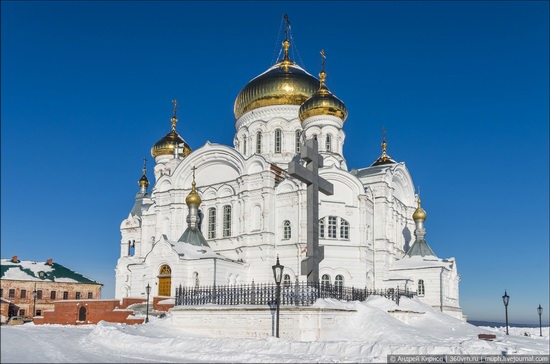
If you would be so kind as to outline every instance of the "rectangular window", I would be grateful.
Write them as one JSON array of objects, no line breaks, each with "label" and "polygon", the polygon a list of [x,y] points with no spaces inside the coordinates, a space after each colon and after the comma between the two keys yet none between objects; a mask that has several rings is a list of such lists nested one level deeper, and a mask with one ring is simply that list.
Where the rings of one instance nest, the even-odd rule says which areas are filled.
[{"label": "rectangular window", "polygon": [[15,298],[15,289],[10,289],[9,292],[9,298]]},{"label": "rectangular window", "polygon": [[349,224],[346,220],[342,219],[341,218],[340,227],[340,238],[343,239],[349,239]]},{"label": "rectangular window", "polygon": [[295,152],[298,153],[300,152],[301,132],[302,131],[297,130],[295,133]]},{"label": "rectangular window", "polygon": [[281,153],[281,131],[280,129],[276,129],[275,132],[275,153]]},{"label": "rectangular window", "polygon": [[40,290],[35,291],[37,292],[36,298],[38,299],[42,299],[43,297],[43,292],[44,291]]},{"label": "rectangular window", "polygon": [[25,299],[26,297],[26,290],[22,289],[20,292],[20,297],[21,299]]},{"label": "rectangular window", "polygon": [[325,238],[325,225],[324,218],[323,218],[319,220],[319,238]]},{"label": "rectangular window", "polygon": [[329,216],[328,219],[328,238],[336,238],[337,224],[337,220],[335,216]]},{"label": "rectangular window", "polygon": [[216,208],[209,208],[208,213],[208,222],[209,226],[208,231],[208,239],[212,239],[216,238]]},{"label": "rectangular window", "polygon": [[25,310],[24,309],[20,309],[19,312],[19,316],[25,316]]},{"label": "rectangular window", "polygon": [[56,291],[51,291],[50,298],[51,300],[55,300],[56,298]]},{"label": "rectangular window", "polygon": [[92,292],[88,292],[88,299],[93,299],[93,293]]},{"label": "rectangular window", "polygon": [[0,288],[0,297],[3,297],[3,288]]},{"label": "rectangular window", "polygon": [[42,311],[40,310],[36,310],[36,316],[42,316]]},{"label": "rectangular window", "polygon": [[256,152],[257,154],[261,154],[261,149],[262,135],[260,131],[258,133],[257,131],[256,142]]},{"label": "rectangular window", "polygon": [[64,291],[63,294],[63,300],[68,300],[68,291]]},{"label": "rectangular window", "polygon": [[76,296],[74,297],[78,300],[81,299],[81,292],[76,292]]},{"label": "rectangular window", "polygon": [[223,220],[223,237],[227,237],[231,236],[231,206],[227,204],[224,208],[223,213],[224,211]]}]

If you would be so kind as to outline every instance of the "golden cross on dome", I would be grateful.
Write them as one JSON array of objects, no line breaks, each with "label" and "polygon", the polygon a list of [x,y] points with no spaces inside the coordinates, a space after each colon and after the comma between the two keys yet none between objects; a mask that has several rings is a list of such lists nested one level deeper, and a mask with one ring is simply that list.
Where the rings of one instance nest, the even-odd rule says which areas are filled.
[{"label": "golden cross on dome", "polygon": [[194,166],[190,169],[192,169],[192,174],[193,178],[192,185],[192,191],[195,191],[196,182],[195,181],[195,176],[196,166]]},{"label": "golden cross on dome", "polygon": [[322,57],[322,71],[324,71],[326,56],[323,49],[322,51],[321,49],[320,53]]},{"label": "golden cross on dome", "polygon": [[290,27],[290,22],[288,18],[288,14],[284,14],[284,19],[286,23],[285,35],[285,39],[288,39]]},{"label": "golden cross on dome", "polygon": [[383,137],[384,142],[386,138],[386,131],[384,127],[382,127]]},{"label": "golden cross on dome", "polygon": [[176,114],[177,116],[177,100],[175,99],[173,99],[172,102],[174,106],[173,112],[173,116],[171,120],[172,122],[172,131],[175,131],[176,127],[177,119]]},{"label": "golden cross on dome", "polygon": [[146,170],[146,163],[147,159],[145,158],[143,158],[144,163],[143,166],[143,173],[145,176]]},{"label": "golden cross on dome", "polygon": [[418,207],[422,206],[421,205],[420,192],[420,186],[416,186],[418,187],[418,194],[417,192],[418,198]]}]

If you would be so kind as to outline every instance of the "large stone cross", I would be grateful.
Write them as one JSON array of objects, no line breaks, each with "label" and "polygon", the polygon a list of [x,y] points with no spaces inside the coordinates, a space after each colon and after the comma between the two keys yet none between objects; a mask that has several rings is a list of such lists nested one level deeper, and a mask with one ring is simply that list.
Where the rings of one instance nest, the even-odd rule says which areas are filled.
[{"label": "large stone cross", "polygon": [[333,185],[326,180],[320,177],[318,171],[320,167],[323,167],[323,158],[318,152],[318,147],[317,140],[314,138],[309,140],[302,146],[300,154],[301,158],[307,162],[306,169],[297,161],[290,162],[288,166],[288,173],[302,182],[307,184],[307,248],[306,257],[301,264],[301,275],[307,275],[307,284],[314,284],[319,282],[319,264],[324,258],[324,247],[319,245],[319,190],[327,195],[333,195]]}]

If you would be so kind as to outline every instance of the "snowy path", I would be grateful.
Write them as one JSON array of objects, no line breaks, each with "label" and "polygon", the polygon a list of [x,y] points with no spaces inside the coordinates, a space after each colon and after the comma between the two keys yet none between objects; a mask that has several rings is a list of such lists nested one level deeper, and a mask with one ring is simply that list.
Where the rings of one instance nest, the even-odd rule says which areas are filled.
[{"label": "snowy path", "polygon": [[[1,326],[1,363],[31,362],[36,363],[101,363],[194,362],[271,362],[275,363],[292,362],[386,362],[387,354],[472,354],[476,355],[487,354],[549,354],[549,327],[543,328],[543,337],[538,336],[538,328],[510,328],[510,335],[506,336],[503,328],[476,327],[440,313],[416,300],[403,300],[400,309],[425,313],[406,320],[398,320],[386,312],[397,307],[393,302],[380,298],[373,298],[364,303],[337,303],[329,301],[319,302],[324,306],[343,305],[357,309],[357,320],[340,332],[341,340],[305,342],[273,338],[255,339],[220,338],[202,337],[173,324],[171,318],[160,319],[154,318],[146,325],[127,325],[101,322],[97,325],[75,326],[25,324],[21,326]],[[478,333],[494,333],[498,337],[493,341],[478,340]]]}]

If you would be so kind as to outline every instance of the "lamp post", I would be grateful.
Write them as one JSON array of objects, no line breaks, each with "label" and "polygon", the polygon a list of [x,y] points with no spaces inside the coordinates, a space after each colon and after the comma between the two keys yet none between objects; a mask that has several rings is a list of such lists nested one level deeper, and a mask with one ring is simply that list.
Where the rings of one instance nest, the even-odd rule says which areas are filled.
[{"label": "lamp post", "polygon": [[542,338],[542,323],[541,318],[543,309],[539,303],[538,309],[537,307],[537,311],[539,316],[539,323],[540,335]]},{"label": "lamp post", "polygon": [[508,328],[508,313],[507,309],[510,297],[507,294],[505,289],[505,295],[503,296],[502,297],[505,308],[506,322],[506,335],[509,335]]},{"label": "lamp post", "polygon": [[36,316],[36,304],[37,292],[36,287],[35,285],[33,292],[33,317]]},{"label": "lamp post", "polygon": [[282,278],[282,274],[284,267],[284,266],[280,264],[279,260],[279,256],[277,254],[277,259],[276,264],[272,266],[275,282],[277,286],[277,290],[276,295],[277,293],[276,302],[276,337],[279,338],[279,325],[280,303],[280,286]]},{"label": "lamp post", "polygon": [[149,319],[148,320],[149,303],[149,296],[151,291],[151,287],[149,283],[148,283],[146,287],[145,286],[146,290],[147,297],[146,306],[146,316],[145,323],[148,323]]}]

